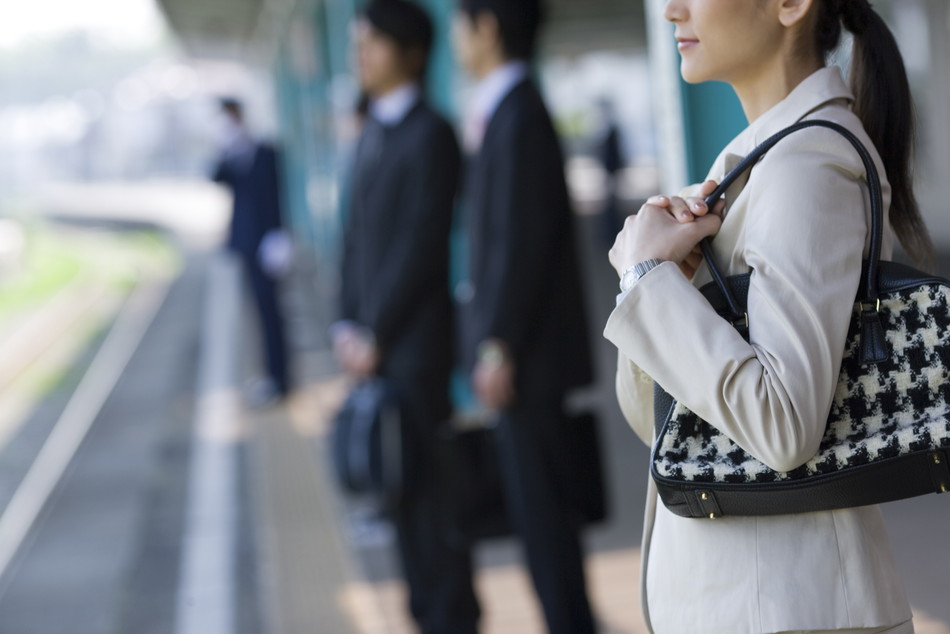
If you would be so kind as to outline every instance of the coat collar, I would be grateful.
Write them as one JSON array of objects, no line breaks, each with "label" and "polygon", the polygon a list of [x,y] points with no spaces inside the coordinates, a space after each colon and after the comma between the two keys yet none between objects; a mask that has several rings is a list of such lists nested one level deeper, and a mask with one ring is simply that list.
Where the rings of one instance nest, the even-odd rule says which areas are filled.
[{"label": "coat collar", "polygon": [[529,76],[530,69],[527,63],[522,61],[510,61],[495,69],[478,84],[472,103],[472,115],[479,118],[486,123],[491,120],[500,105],[513,90]]},{"label": "coat collar", "polygon": [[513,61],[496,68],[478,84],[466,110],[463,125],[463,146],[467,154],[474,154],[478,152],[498,109],[518,86],[528,80],[529,68],[526,62]]},{"label": "coat collar", "polygon": [[817,70],[796,86],[787,97],[758,118],[733,140],[727,146],[717,159],[708,177],[718,181],[759,144],[774,134],[806,117],[831,102],[840,101],[848,108],[853,101],[853,94],[845,83],[838,66],[833,65]]},{"label": "coat collar", "polygon": [[757,145],[788,126],[803,119],[816,110],[833,101],[842,100],[849,108],[854,99],[852,93],[843,80],[840,69],[833,65],[816,71],[796,86],[788,96],[754,121],[750,127],[754,136],[753,143]]}]

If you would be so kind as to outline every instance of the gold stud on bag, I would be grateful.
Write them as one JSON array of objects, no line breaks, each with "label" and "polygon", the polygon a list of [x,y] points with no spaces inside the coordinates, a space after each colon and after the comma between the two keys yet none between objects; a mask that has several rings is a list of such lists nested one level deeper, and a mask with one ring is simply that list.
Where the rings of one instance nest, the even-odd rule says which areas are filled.
[{"label": "gold stud on bag", "polygon": [[[790,472],[774,471],[739,446],[656,385],[655,400],[657,439],[653,450],[651,472],[663,503],[674,513],[685,517],[712,518],[733,515],[771,515],[828,510],[876,504],[950,489],[950,281],[880,258],[884,219],[880,178],[866,148],[850,131],[830,121],[810,120],[786,128],[761,144],[727,175],[706,201],[711,206],[740,175],[753,166],[768,150],[787,135],[808,127],[825,127],[840,133],[858,150],[867,172],[871,206],[871,249],[863,271],[831,411],[818,453],[803,465]],[[708,240],[701,245],[714,280],[700,290],[720,314],[748,338],[747,298],[750,274],[724,278],[715,264]]]}]

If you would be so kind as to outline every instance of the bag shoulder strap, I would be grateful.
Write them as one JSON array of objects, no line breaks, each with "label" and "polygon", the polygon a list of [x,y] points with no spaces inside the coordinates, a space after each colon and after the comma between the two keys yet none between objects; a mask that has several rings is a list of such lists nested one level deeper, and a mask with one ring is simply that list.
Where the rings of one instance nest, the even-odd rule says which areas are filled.
[{"label": "bag shoulder strap", "polygon": [[[871,212],[870,252],[858,296],[863,308],[873,306],[875,313],[878,299],[878,273],[882,243],[884,218],[883,211],[883,197],[880,178],[873,159],[867,149],[856,135],[840,124],[825,120],[805,120],[785,128],[767,139],[750,152],[740,163],[727,174],[705,201],[711,209],[738,177],[753,167],[770,149],[787,136],[800,130],[813,127],[822,127],[833,130],[848,140],[858,153],[866,170],[869,189]],[[711,247],[711,238],[705,238],[701,244],[701,249],[713,278],[725,298],[734,322],[742,319],[745,313],[736,300],[733,292],[715,261]]]}]

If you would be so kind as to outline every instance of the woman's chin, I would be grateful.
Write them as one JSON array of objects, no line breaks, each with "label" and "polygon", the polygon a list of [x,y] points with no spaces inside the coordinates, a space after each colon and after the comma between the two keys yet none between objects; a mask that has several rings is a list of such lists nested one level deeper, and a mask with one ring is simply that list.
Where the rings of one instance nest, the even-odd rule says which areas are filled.
[{"label": "woman's chin", "polygon": [[681,61],[680,69],[682,80],[689,84],[695,84],[709,81],[713,78],[707,75],[709,73],[703,73],[692,64],[688,63],[685,59]]}]

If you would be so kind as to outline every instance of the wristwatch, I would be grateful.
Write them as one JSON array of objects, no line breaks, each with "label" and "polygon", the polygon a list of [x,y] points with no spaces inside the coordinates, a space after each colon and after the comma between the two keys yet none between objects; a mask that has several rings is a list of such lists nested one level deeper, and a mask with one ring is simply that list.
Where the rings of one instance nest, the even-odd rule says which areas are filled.
[{"label": "wristwatch", "polygon": [[636,264],[625,270],[620,280],[620,288],[621,292],[626,292],[641,278],[658,265],[665,261],[657,258],[652,258]]}]

